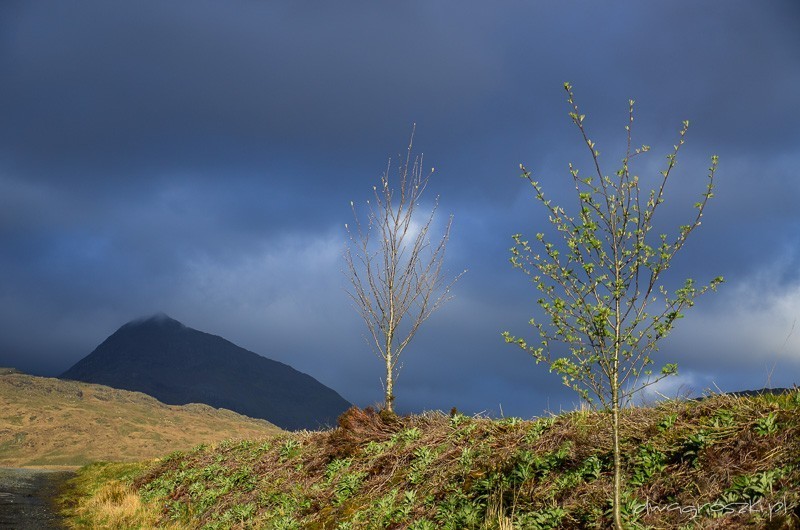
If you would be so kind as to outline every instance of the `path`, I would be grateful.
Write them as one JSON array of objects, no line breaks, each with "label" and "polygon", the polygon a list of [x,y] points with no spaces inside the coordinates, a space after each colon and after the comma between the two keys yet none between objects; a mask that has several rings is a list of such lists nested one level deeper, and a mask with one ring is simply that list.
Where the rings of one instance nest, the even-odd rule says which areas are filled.
[{"label": "path", "polygon": [[72,472],[28,469],[0,468],[0,530],[54,530],[63,528],[52,504],[59,487],[64,481],[72,476]]}]

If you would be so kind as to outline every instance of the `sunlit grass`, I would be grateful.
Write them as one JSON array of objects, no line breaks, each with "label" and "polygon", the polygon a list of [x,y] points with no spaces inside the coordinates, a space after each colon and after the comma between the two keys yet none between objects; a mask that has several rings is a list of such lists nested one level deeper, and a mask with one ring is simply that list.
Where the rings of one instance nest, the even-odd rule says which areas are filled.
[{"label": "sunlit grass", "polygon": [[[435,412],[405,417],[383,417],[371,411],[353,408],[339,419],[340,427],[331,431],[287,433],[261,441],[228,441],[174,453],[149,466],[85,468],[78,477],[86,483],[74,495],[83,496],[75,513],[85,525],[75,528],[187,528],[342,529],[405,528],[412,530],[608,528],[612,482],[611,439],[607,413],[583,410],[531,420],[507,418],[501,420]],[[621,420],[624,470],[623,514],[630,528],[767,528],[800,528],[800,391],[780,396],[740,397],[722,395],[699,401],[667,401],[654,406],[625,409]],[[715,514],[713,504],[762,506],[747,513]],[[670,506],[703,507],[695,518],[676,510],[646,509]],[[762,508],[786,504],[770,514]]]},{"label": "sunlit grass", "polygon": [[146,504],[133,486],[133,478],[138,475],[147,467],[144,463],[100,463],[90,465],[79,470],[76,477],[70,480],[60,499],[63,514],[67,517],[68,528],[79,529],[147,529],[188,530],[188,527],[170,522],[161,521],[161,514],[156,504]]}]

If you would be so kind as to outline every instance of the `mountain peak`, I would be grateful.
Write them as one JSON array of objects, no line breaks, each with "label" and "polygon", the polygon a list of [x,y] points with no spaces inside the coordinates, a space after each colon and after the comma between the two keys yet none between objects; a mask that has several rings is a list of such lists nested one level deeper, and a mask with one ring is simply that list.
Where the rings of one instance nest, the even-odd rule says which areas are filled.
[{"label": "mountain peak", "polygon": [[125,327],[131,327],[145,325],[151,325],[153,324],[161,326],[174,326],[185,327],[182,323],[172,318],[163,312],[158,312],[151,315],[138,318],[131,321],[126,324]]},{"label": "mountain peak", "polygon": [[218,408],[224,408],[252,417],[263,418],[285,429],[314,429],[324,425],[335,425],[337,417],[351,405],[341,396],[312,377],[284,364],[239,347],[221,337],[190,328],[162,313],[156,313],[127,323],[106,339],[92,352],[62,374],[61,378],[107,385],[119,389],[140,391],[168,404],[205,403]]}]

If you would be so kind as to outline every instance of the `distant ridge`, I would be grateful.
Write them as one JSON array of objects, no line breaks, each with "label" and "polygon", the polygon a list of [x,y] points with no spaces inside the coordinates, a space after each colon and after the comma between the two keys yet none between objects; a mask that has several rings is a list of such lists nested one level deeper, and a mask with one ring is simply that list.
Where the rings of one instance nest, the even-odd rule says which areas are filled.
[{"label": "distant ridge", "polygon": [[767,387],[755,390],[749,390],[726,392],[725,394],[734,396],[739,397],[751,397],[763,395],[780,395],[793,392],[796,390],[793,388],[765,388]]},{"label": "distant ridge", "polygon": [[62,374],[61,378],[100,384],[122,389],[142,392],[169,404],[203,403],[216,407],[229,409],[250,417],[265,419],[284,429],[314,429],[335,424],[336,418],[350,406],[340,395],[313,378],[285,364],[266,358],[244,349],[221,337],[190,328],[162,313],[134,320],[122,326],[91,353]]},{"label": "distant ridge", "polygon": [[[225,409],[215,409],[207,405],[195,404],[181,406],[167,405],[141,393],[87,383],[26,375],[15,370],[0,367],[0,467],[45,466],[79,466],[98,461],[120,462],[149,460],[180,450],[187,450],[201,443],[212,444],[228,439],[262,439],[281,433],[280,429],[264,420],[246,417]],[[5,527],[0,516],[0,528]],[[3,509],[0,501],[0,515]]]}]

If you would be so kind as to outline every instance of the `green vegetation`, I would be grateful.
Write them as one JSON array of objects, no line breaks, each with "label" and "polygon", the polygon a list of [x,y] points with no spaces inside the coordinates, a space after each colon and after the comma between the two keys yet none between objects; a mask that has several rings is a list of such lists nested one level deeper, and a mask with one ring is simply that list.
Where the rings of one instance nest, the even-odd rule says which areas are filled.
[{"label": "green vegetation", "polygon": [[532,346],[524,339],[503,332],[506,342],[516,344],[562,377],[564,384],[578,392],[582,399],[611,412],[609,425],[613,438],[614,492],[613,502],[614,528],[622,530],[621,510],[622,506],[621,457],[619,434],[619,412],[635,393],[678,371],[674,363],[665,363],[657,374],[648,367],[655,363],[651,355],[698,296],[715,289],[724,280],[719,277],[698,288],[693,279],[686,279],[680,288],[670,290],[662,277],[691,234],[700,224],[707,203],[713,196],[717,157],[712,156],[706,185],[689,223],[679,227],[674,236],[663,233],[656,237],[651,233],[655,225],[656,212],[664,201],[665,191],[689,126],[685,120],[663,170],[649,183],[632,170],[633,161],[650,150],[649,146],[633,147],[634,100],[629,100],[626,147],[619,166],[611,177],[606,173],[595,143],[589,137],[569,83],[565,83],[571,118],[590,154],[590,169],[585,176],[571,162],[569,185],[575,188],[578,207],[572,214],[548,200],[540,183],[521,164],[522,177],[529,181],[555,230],[553,235],[538,232],[532,244],[520,234],[514,235],[511,263],[528,275],[541,295],[537,302],[545,317],[543,323],[536,318],[529,320],[540,336],[540,342]]},{"label": "green vegetation", "polygon": [[[512,418],[498,420],[454,414],[430,413],[407,417],[383,417],[374,411],[352,408],[340,418],[340,427],[329,431],[282,434],[262,442],[240,441],[201,446],[187,452],[176,452],[150,466],[93,466],[83,469],[75,481],[69,509],[73,528],[110,528],[111,513],[129,527],[296,529],[489,529],[608,528],[612,525],[613,443],[606,412],[580,411],[528,421]],[[626,479],[619,508],[625,528],[800,528],[800,391],[778,396],[739,397],[722,395],[699,401],[669,401],[650,408],[625,408],[620,413],[622,472]],[[124,505],[136,515],[124,516]]]},{"label": "green vegetation", "polygon": [[141,463],[95,463],[82,468],[76,477],[68,481],[68,487],[62,494],[59,500],[62,513],[68,517],[69,528],[131,528],[161,528],[167,530],[189,530],[189,527],[160,521],[160,511],[154,506],[142,503],[141,498],[132,486],[134,478],[140,475],[147,466]]}]

